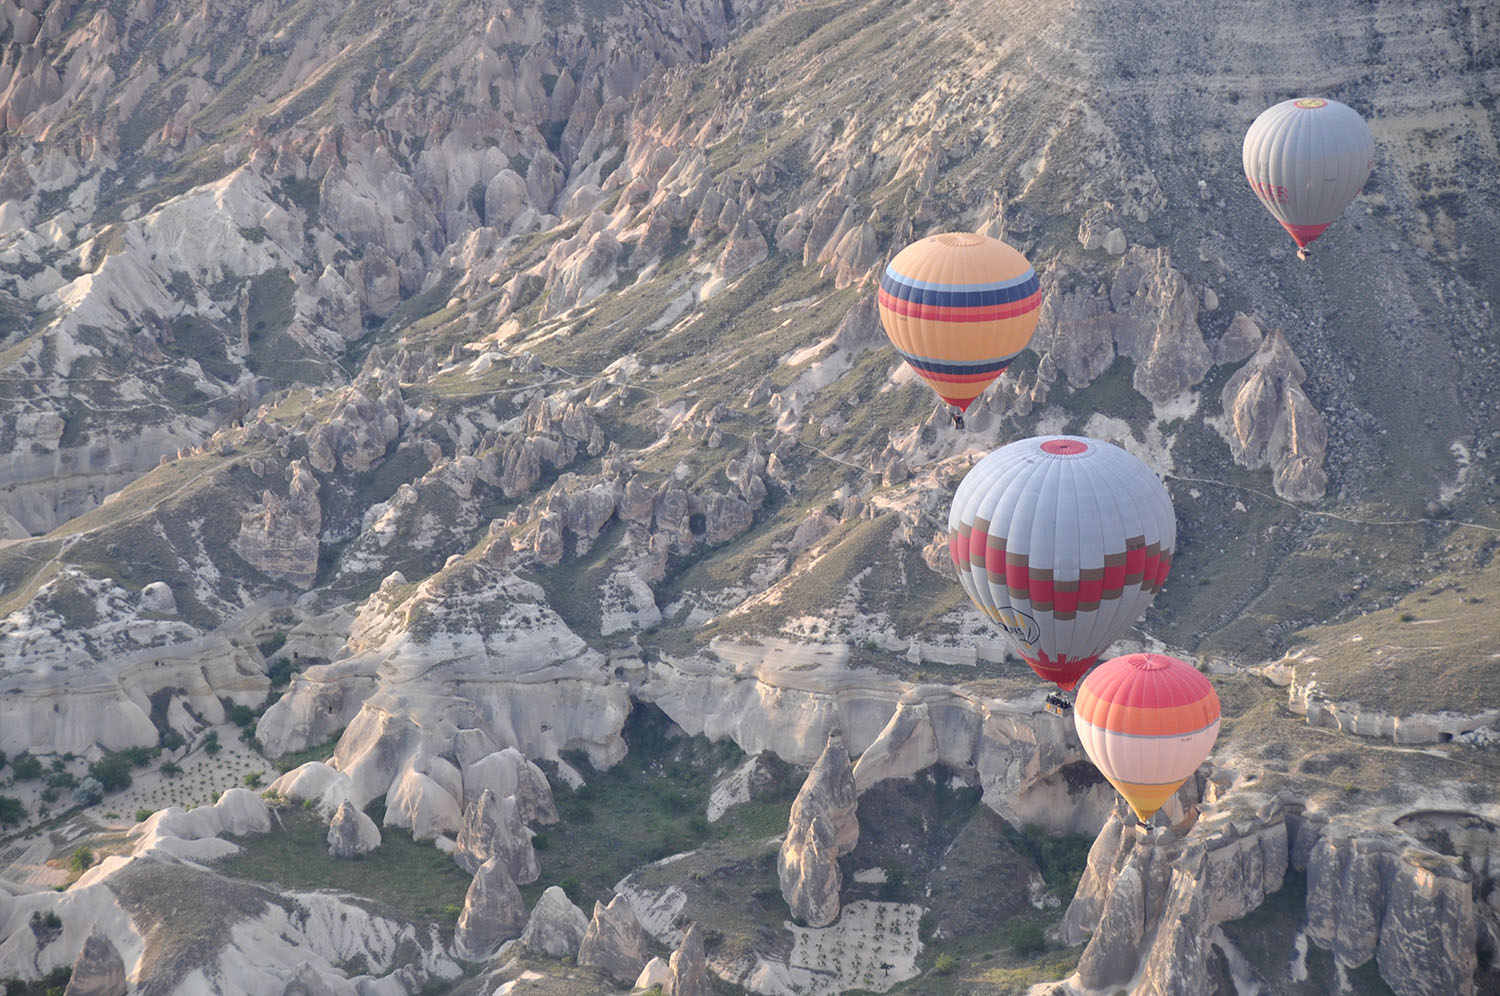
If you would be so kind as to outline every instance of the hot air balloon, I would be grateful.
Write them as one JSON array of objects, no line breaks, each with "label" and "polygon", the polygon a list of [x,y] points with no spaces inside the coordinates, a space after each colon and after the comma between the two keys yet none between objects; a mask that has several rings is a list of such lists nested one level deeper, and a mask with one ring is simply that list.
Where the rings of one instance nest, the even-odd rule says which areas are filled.
[{"label": "hot air balloon", "polygon": [[1307,246],[1335,221],[1359,192],[1373,167],[1374,141],[1369,127],[1357,112],[1338,101],[1321,98],[1302,98],[1284,101],[1263,112],[1249,127],[1243,143],[1242,158],[1247,179],[1258,198],[1299,244],[1299,258],[1308,259]]},{"label": "hot air balloon", "polygon": [[1041,299],[1037,277],[1023,255],[1001,241],[978,234],[948,233],[923,238],[904,248],[888,265],[879,284],[878,310],[889,339],[910,366],[926,381],[950,408],[956,427],[963,428],[962,413],[1010,364],[1030,340],[1037,322]]},{"label": "hot air balloon", "polygon": [[[1142,615],[1167,577],[1175,541],[1175,519],[1171,501],[1161,480],[1144,463],[1117,446],[1086,437],[1054,436],[1023,439],[999,448],[975,464],[957,488],[949,514],[949,550],[960,580],[970,597],[1040,677],[1069,692],[1101,653]],[[1055,694],[1047,700],[1052,711],[1063,712],[1071,703]]]},{"label": "hot air balloon", "polygon": [[1106,661],[1085,678],[1078,690],[1073,720],[1085,752],[1145,824],[1208,756],[1220,727],[1220,702],[1210,682],[1191,665],[1167,655],[1143,653],[1122,656]]}]

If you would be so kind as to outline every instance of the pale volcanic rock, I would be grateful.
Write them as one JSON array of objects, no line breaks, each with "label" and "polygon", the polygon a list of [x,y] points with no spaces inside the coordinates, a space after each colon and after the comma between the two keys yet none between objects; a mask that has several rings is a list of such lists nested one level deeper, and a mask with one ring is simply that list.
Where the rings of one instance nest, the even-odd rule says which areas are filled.
[{"label": "pale volcanic rock", "polygon": [[1107,294],[1102,287],[1092,291],[1084,286],[1069,286],[1078,276],[1061,267],[1057,272],[1044,276],[1043,296],[1037,325],[1030,347],[1034,352],[1051,356],[1059,371],[1075,389],[1085,387],[1105,372],[1115,359],[1114,338],[1111,313]]},{"label": "pale volcanic rock", "polygon": [[337,812],[349,802],[352,785],[347,775],[320,761],[310,761],[288,771],[276,779],[268,788],[269,793],[297,802],[315,801],[318,810],[326,816]]},{"label": "pale volcanic rock", "polygon": [[659,957],[653,957],[648,961],[635,981],[634,986],[635,990],[659,988],[665,993],[667,984],[671,977],[671,970],[667,961]]},{"label": "pale volcanic rock", "polygon": [[741,216],[735,225],[714,264],[713,275],[721,280],[733,280],[765,259],[769,254],[769,247],[757,224],[747,216]]},{"label": "pale volcanic rock", "polygon": [[1323,466],[1328,442],[1326,423],[1300,386],[1307,376],[1284,336],[1278,330],[1267,337],[1249,361],[1226,382],[1221,395],[1225,416],[1221,429],[1236,463],[1252,469],[1271,466],[1276,494],[1295,501],[1312,501],[1322,497],[1328,484]]},{"label": "pale volcanic rock", "polygon": [[700,925],[695,921],[688,928],[679,947],[671,954],[668,964],[668,977],[663,989],[666,996],[711,996],[712,990],[707,960]]},{"label": "pale volcanic rock", "polygon": [[907,692],[928,705],[943,764],[977,776],[987,805],[1016,824],[1037,823],[1057,832],[1097,828],[1113,804],[1113,793],[1103,781],[1083,785],[1067,775],[1071,766],[1086,762],[1069,722],[1050,720],[1035,702],[1008,703],[973,697],[951,688],[929,685],[913,691],[895,679],[847,668],[847,648],[803,646],[789,641],[764,638],[755,645],[716,639],[709,644],[717,660],[664,658],[655,663],[636,695],[658,706],[687,732],[733,739],[748,755],[769,751],[792,764],[812,765],[822,754],[830,730],[841,727],[852,750],[859,753],[876,742]]},{"label": "pale volcanic rock", "polygon": [[1214,363],[1221,365],[1243,363],[1258,351],[1264,339],[1263,333],[1254,319],[1237,311],[1232,316],[1229,326],[1214,345]]},{"label": "pale volcanic rock", "polygon": [[837,858],[853,849],[859,837],[856,785],[841,730],[835,729],[829,732],[825,748],[792,804],[788,831],[778,854],[778,875],[783,895],[795,917],[815,927],[827,926],[838,917],[841,876]]},{"label": "pale volcanic rock", "polygon": [[510,874],[520,884],[527,884],[539,878],[540,870],[530,836],[521,820],[515,795],[497,799],[488,788],[464,810],[454,855],[455,859],[466,871],[473,872],[484,862],[497,857],[505,863]]},{"label": "pale volcanic rock", "polygon": [[303,962],[298,967],[295,973],[282,990],[281,996],[336,996],[335,991],[309,962]]},{"label": "pale volcanic rock", "polygon": [[463,782],[466,805],[471,804],[485,791],[489,791],[498,799],[513,795],[517,799],[519,817],[526,824],[552,824],[557,822],[558,814],[550,786],[543,771],[512,746],[503,750],[488,753],[463,769]]},{"label": "pale volcanic rock", "polygon": [[829,732],[823,752],[809,774],[792,805],[790,819],[793,824],[805,822],[818,815],[826,816],[835,831],[839,855],[848,854],[858,842],[859,830],[857,815],[858,793],[848,750],[845,745],[842,730],[835,728]]},{"label": "pale volcanic rock", "polygon": [[74,963],[64,996],[125,996],[128,989],[124,962],[119,951],[108,937],[96,930],[86,940]]},{"label": "pale volcanic rock", "polygon": [[316,577],[322,512],[318,499],[319,484],[306,463],[298,459],[289,466],[290,477],[286,499],[269,490],[263,491],[260,504],[243,513],[240,530],[231,546],[235,553],[264,574],[303,589],[309,588]]},{"label": "pale volcanic rock", "polygon": [[1431,996],[1441,993],[1468,994],[1474,992],[1476,914],[1471,874],[1456,861],[1398,839],[1341,830],[1325,833],[1312,850],[1307,864],[1309,937],[1319,946],[1331,950],[1339,965],[1352,969],[1375,956],[1381,975],[1397,992]]},{"label": "pale volcanic rock", "polygon": [[[1134,818],[1120,805],[1097,838],[1076,895],[1063,920],[1062,935],[1067,944],[1089,940],[1078,966],[1079,981],[1090,989],[1119,988],[1139,976],[1153,981],[1151,992],[1189,992],[1201,985],[1207,971],[1207,938],[1217,924],[1242,917],[1280,887],[1289,865],[1289,838],[1285,816],[1279,804],[1271,803],[1255,814],[1203,816],[1182,836],[1159,826],[1148,836],[1134,826]],[[1201,781],[1193,777],[1173,799],[1178,803],[1190,803],[1201,795]]]},{"label": "pale volcanic rock", "polygon": [[398,437],[406,412],[399,391],[393,387],[386,389],[376,401],[358,387],[349,387],[342,395],[327,419],[321,422],[308,436],[309,463],[322,473],[332,473],[336,465],[350,471],[360,472],[369,470],[383,458],[390,444]]},{"label": "pale volcanic rock", "polygon": [[520,936],[527,923],[527,911],[518,887],[500,858],[491,858],[477,868],[467,892],[454,935],[455,952],[466,960],[483,960],[489,957],[503,941]]},{"label": "pale volcanic rock", "polygon": [[374,850],[381,844],[380,830],[369,816],[355,807],[346,799],[338,808],[330,824],[326,838],[331,856],[344,859],[355,858]]},{"label": "pale volcanic rock", "polygon": [[550,886],[541,895],[532,911],[520,938],[520,945],[529,951],[555,958],[574,958],[589,927],[589,918],[569,900],[561,887]]},{"label": "pale volcanic rock", "polygon": [[600,631],[602,635],[650,629],[659,623],[662,617],[650,585],[635,571],[622,569],[612,573],[605,583],[600,593],[601,609]]},{"label": "pale volcanic rock", "polygon": [[648,952],[648,937],[638,921],[630,904],[623,895],[616,894],[607,905],[596,900],[591,921],[579,945],[576,959],[578,964],[601,968],[619,982],[629,984],[637,979],[646,965]]},{"label": "pale volcanic rock", "polygon": [[834,271],[836,288],[842,289],[853,284],[864,277],[876,263],[881,247],[874,227],[868,220],[846,231],[832,250],[828,264]]},{"label": "pale volcanic rock", "polygon": [[912,695],[903,697],[890,719],[875,740],[860,756],[852,771],[856,790],[862,792],[886,778],[911,776],[927,769],[940,760],[941,754],[931,715],[926,702]]},{"label": "pale volcanic rock", "polygon": [[222,839],[225,835],[243,836],[268,832],[272,825],[270,810],[260,796],[243,787],[224,791],[217,803],[186,810],[174,806],[157,812],[131,828],[127,838],[133,841],[132,855],[136,857],[154,853],[163,853],[193,861],[212,860],[238,852],[238,845]]},{"label": "pale volcanic rock", "polygon": [[462,823],[462,813],[454,796],[434,779],[409,766],[402,776],[391,786],[386,802],[384,825],[409,829],[414,839],[422,840],[457,831]]},{"label": "pale volcanic rock", "polygon": [[157,581],[144,586],[140,593],[140,606],[143,611],[165,614],[176,614],[177,606],[171,589],[165,582]]},{"label": "pale volcanic rock", "polygon": [[1165,249],[1152,253],[1137,247],[1125,257],[1110,286],[1110,305],[1115,313],[1114,338],[1119,353],[1135,360],[1134,388],[1148,399],[1158,403],[1174,399],[1201,381],[1213,363],[1197,322],[1198,298],[1183,274],[1170,265]]},{"label": "pale volcanic rock", "polygon": [[837,833],[831,820],[823,814],[817,814],[806,820],[792,823],[782,843],[778,857],[778,878],[782,894],[794,919],[815,927],[824,927],[834,922],[839,915],[842,875],[838,862],[839,853]]}]

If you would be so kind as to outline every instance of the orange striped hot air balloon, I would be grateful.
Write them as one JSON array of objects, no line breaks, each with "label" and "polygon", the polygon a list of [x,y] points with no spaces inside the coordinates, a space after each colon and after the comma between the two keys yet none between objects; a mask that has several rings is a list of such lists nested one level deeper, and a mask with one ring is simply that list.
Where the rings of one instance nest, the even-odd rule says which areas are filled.
[{"label": "orange striped hot air balloon", "polygon": [[1220,702],[1210,682],[1191,665],[1167,655],[1141,653],[1116,657],[1098,666],[1080,685],[1074,705],[1074,723],[1086,754],[1145,823],[1204,761],[1213,746],[1220,724]]},{"label": "orange striped hot air balloon", "polygon": [[887,266],[880,283],[877,308],[890,341],[907,362],[953,410],[955,423],[962,428],[962,412],[1003,372],[1030,341],[1038,319],[1041,298],[1036,274],[1021,252],[996,239],[973,233],[947,233],[924,238],[904,248]]}]

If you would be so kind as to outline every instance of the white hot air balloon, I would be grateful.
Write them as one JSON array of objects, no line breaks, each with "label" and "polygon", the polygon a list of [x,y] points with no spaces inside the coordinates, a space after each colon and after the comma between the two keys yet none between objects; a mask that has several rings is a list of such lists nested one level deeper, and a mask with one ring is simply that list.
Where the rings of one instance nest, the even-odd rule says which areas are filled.
[{"label": "white hot air balloon", "polygon": [[1139,619],[1167,578],[1175,542],[1175,515],[1165,486],[1150,468],[1118,446],[1082,436],[1024,438],[993,451],[970,470],[956,491],[949,515],[949,554],[967,593],[1039,676],[1069,692],[1102,652]]},{"label": "white hot air balloon", "polygon": [[1373,167],[1374,141],[1368,125],[1356,111],[1338,101],[1322,98],[1300,98],[1281,102],[1263,112],[1251,125],[1244,138],[1242,157],[1246,177],[1258,198],[1296,241],[1300,258],[1308,258],[1307,246],[1338,218],[1361,189]]}]

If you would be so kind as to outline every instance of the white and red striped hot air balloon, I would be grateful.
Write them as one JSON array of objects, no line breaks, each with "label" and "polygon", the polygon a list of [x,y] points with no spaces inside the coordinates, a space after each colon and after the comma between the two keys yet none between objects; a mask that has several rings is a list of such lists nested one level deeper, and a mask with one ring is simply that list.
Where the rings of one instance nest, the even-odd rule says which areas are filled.
[{"label": "white and red striped hot air balloon", "polygon": [[1166,487],[1150,468],[1118,446],[1086,437],[1055,436],[1020,439],[990,453],[972,468],[956,490],[948,522],[950,556],[966,592],[1039,676],[1069,692],[1098,657],[1139,619],[1167,578],[1175,542],[1175,517]]}]

